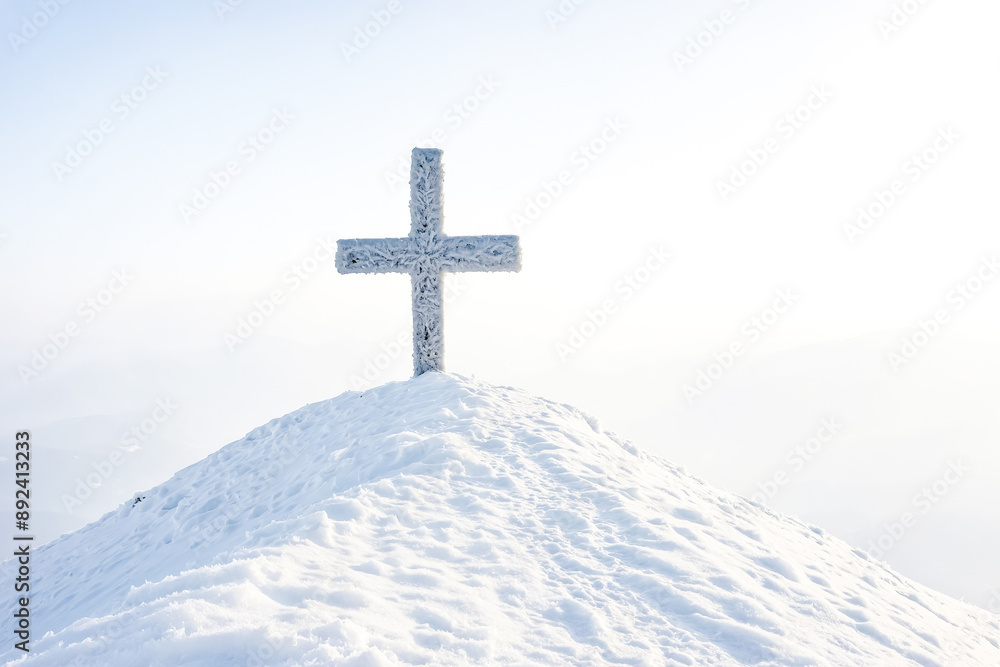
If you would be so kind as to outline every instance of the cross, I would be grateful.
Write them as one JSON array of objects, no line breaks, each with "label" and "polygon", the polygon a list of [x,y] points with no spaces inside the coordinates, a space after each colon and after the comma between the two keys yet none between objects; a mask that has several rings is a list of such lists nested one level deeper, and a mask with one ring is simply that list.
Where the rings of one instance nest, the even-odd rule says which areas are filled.
[{"label": "cross", "polygon": [[443,234],[441,149],[414,148],[412,152],[410,183],[411,192],[410,203],[411,229],[408,237],[381,239],[346,239],[338,241],[336,264],[339,273],[407,273],[411,276],[414,377],[433,370],[443,371],[443,272],[519,271],[521,267],[519,240],[516,235],[459,236],[451,237]]}]

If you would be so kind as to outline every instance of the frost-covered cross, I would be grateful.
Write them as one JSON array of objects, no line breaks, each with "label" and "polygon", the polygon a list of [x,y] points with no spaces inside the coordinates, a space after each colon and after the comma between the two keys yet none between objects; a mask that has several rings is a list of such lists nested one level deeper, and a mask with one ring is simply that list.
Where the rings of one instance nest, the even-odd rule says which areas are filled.
[{"label": "frost-covered cross", "polygon": [[414,376],[433,370],[443,370],[443,272],[520,271],[520,252],[518,236],[512,235],[466,236],[449,237],[443,233],[441,150],[414,148],[412,153],[410,184],[411,190],[410,207],[411,229],[408,237],[383,239],[347,239],[338,241],[336,264],[339,273],[408,273],[411,277],[412,303]]}]

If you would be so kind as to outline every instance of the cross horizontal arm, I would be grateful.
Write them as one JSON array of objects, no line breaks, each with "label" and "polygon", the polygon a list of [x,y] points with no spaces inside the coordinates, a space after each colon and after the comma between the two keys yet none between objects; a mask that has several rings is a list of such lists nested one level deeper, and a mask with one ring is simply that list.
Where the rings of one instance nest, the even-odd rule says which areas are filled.
[{"label": "cross horizontal arm", "polygon": [[355,273],[409,273],[413,266],[412,241],[408,238],[390,238],[386,239],[339,239],[336,260],[337,271],[342,274]]},{"label": "cross horizontal arm", "polygon": [[517,235],[488,235],[484,236],[464,236],[444,237],[440,242],[441,270],[452,272],[493,271],[521,271],[521,260],[519,242]]}]

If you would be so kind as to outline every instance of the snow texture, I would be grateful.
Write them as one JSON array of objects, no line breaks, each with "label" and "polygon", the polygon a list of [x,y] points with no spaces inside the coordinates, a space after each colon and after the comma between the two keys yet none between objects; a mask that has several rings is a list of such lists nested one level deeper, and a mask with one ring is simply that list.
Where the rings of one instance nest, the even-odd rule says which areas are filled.
[{"label": "snow texture", "polygon": [[[5,641],[0,662],[27,667],[426,665],[725,665],[964,666],[1000,664],[998,618],[906,579],[825,532],[706,485],[601,428],[597,420],[576,410],[514,390],[437,372],[361,393],[349,392],[274,420],[138,496],[90,525],[39,549],[32,561],[33,652],[25,656]],[[6,560],[1,571],[10,581],[14,563]]]},{"label": "snow texture", "polygon": [[443,355],[443,272],[494,271],[520,271],[520,252],[518,236],[506,235],[449,237],[443,233],[441,150],[414,148],[412,153],[410,187],[411,232],[407,238],[383,239],[348,239],[338,241],[337,268],[340,273],[408,273],[411,277],[415,376],[431,370],[444,370]]}]

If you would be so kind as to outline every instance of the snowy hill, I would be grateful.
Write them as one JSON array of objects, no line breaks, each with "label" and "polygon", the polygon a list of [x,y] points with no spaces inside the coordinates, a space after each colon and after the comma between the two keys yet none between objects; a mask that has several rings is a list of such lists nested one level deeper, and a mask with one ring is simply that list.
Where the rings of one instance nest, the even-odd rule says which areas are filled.
[{"label": "snowy hill", "polygon": [[431,374],[314,404],[264,425],[78,532],[40,548],[33,562],[33,651],[25,657],[7,641],[1,658],[16,665],[61,666],[508,664],[763,665],[1000,665],[998,618],[905,579],[822,531],[712,488],[611,434],[581,412],[513,390],[445,374]]}]

